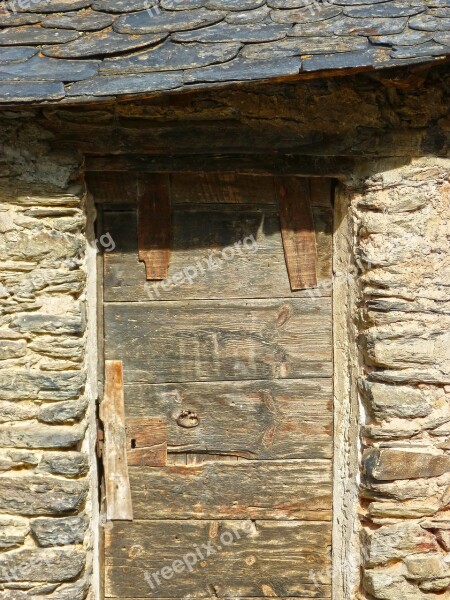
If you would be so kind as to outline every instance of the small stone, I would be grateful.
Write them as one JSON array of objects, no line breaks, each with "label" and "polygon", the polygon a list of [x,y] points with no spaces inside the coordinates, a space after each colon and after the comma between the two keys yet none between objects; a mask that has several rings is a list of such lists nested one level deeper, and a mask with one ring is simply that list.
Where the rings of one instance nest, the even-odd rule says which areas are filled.
[{"label": "small stone", "polygon": [[431,553],[427,555],[421,554],[407,556],[404,560],[408,573],[408,578],[422,580],[446,577],[450,577],[450,567],[444,562],[442,554],[438,553]]},{"label": "small stone", "polygon": [[381,481],[385,481],[437,477],[444,474],[450,470],[450,455],[439,455],[428,452],[422,451],[395,449],[371,449],[364,453],[363,460],[365,471],[368,477]]},{"label": "small stone", "polygon": [[14,550],[5,554],[0,554],[0,582],[19,582],[23,581],[30,582],[40,582],[45,581],[57,583],[74,579],[79,575],[85,566],[86,556],[84,552],[74,548],[48,549],[41,549],[27,548],[20,550]]},{"label": "small stone", "polygon": [[450,552],[450,530],[438,530],[436,531],[435,532],[436,538],[442,547],[448,552]]},{"label": "small stone", "polygon": [[60,402],[44,405],[39,412],[38,417],[39,420],[46,423],[57,424],[67,423],[80,421],[84,416],[86,409],[86,403],[78,401],[68,401],[64,402]]},{"label": "small stone", "polygon": [[70,513],[80,508],[84,501],[88,490],[88,482],[77,480],[65,480],[48,476],[32,475],[26,475],[19,477],[13,477],[2,475],[0,479],[0,511],[28,516],[46,515]]},{"label": "small stone", "polygon": [[34,425],[0,426],[0,447],[33,448],[41,448],[45,449],[60,448],[69,448],[74,446],[83,440],[86,427],[85,425],[69,426],[66,427],[35,424]]},{"label": "small stone", "polygon": [[36,416],[38,409],[35,405],[28,403],[22,403],[2,401],[0,399],[0,423],[4,423],[18,421],[22,421],[33,418]]},{"label": "small stone", "polygon": [[36,313],[25,313],[15,315],[11,322],[11,327],[23,333],[35,333],[39,334],[46,333],[50,333],[58,335],[67,334],[81,335],[84,331],[85,325],[81,317],[61,316]]},{"label": "small stone", "polygon": [[21,546],[24,542],[30,530],[29,521],[23,518],[17,517],[0,516],[0,549],[9,549]]},{"label": "small stone", "polygon": [[94,76],[97,72],[97,61],[91,61],[59,60],[40,55],[30,58],[28,61],[15,64],[0,65],[0,79],[6,79],[10,80],[17,79],[24,80],[28,79],[58,81],[69,81],[71,82],[85,79]]},{"label": "small stone", "polygon": [[0,340],[0,360],[4,360],[21,357],[26,355],[27,349],[27,345],[25,340],[14,341],[8,340]]},{"label": "small stone", "polygon": [[367,552],[366,563],[369,568],[378,565],[384,565],[395,559],[404,558],[414,553],[419,553],[439,552],[439,547],[434,536],[429,532],[421,528],[419,524],[406,522],[393,525],[386,525],[379,528],[374,531],[364,531],[363,538]]},{"label": "small stone", "polygon": [[433,592],[441,592],[447,589],[450,585],[450,576],[440,578],[435,578],[431,580],[427,580],[419,582],[419,589],[426,593]]},{"label": "small stone", "polygon": [[39,518],[31,521],[31,529],[39,545],[43,547],[68,545],[71,544],[79,544],[83,543],[85,532],[87,528],[87,522],[85,518],[81,517],[68,517],[66,518]]},{"label": "small stone", "polygon": [[408,519],[417,518],[434,515],[440,508],[440,502],[435,499],[428,499],[424,501],[394,502],[385,501],[383,502],[372,502],[369,506],[369,515],[374,518],[383,518]]},{"label": "small stone", "polygon": [[389,419],[394,417],[405,418],[415,418],[428,416],[432,410],[428,396],[423,392],[416,388],[408,386],[398,386],[367,382],[365,385],[366,398],[370,408],[374,415],[379,419]]},{"label": "small stone", "polygon": [[43,473],[49,473],[53,475],[62,476],[69,478],[77,478],[86,475],[89,469],[89,465],[88,456],[84,453],[73,451],[65,452],[46,452],[38,468],[38,472]]}]

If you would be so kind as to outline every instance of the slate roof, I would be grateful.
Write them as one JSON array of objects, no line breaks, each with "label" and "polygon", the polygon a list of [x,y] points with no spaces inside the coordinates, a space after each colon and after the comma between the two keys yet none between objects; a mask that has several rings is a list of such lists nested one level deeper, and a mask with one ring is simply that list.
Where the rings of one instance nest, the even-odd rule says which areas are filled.
[{"label": "slate roof", "polygon": [[5,0],[0,6],[0,103],[74,101],[143,94],[223,83],[277,78],[304,73],[364,67],[382,68],[432,61],[450,55],[450,0],[90,0]]}]

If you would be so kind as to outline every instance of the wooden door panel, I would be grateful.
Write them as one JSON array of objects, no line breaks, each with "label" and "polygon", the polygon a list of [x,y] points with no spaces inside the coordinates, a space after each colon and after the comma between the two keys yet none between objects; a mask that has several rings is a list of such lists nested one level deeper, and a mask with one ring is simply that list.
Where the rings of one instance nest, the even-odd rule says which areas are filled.
[{"label": "wooden door panel", "polygon": [[[103,212],[103,230],[115,243],[114,251],[104,253],[104,290],[105,360],[122,361],[126,420],[124,436],[134,521],[109,523],[106,529],[106,598],[122,600],[210,598],[325,600],[331,597],[330,564],[332,505],[333,416],[332,411],[332,216],[330,180],[302,182],[312,207],[317,250],[317,288],[291,292],[280,227],[278,182],[273,177],[201,174],[170,176],[172,234],[171,256],[167,278],[161,282],[147,281],[144,264],[139,261],[136,204],[120,204],[121,183],[114,186],[115,200]],[[214,268],[212,262],[201,262],[246,238],[257,241]],[[155,582],[151,575],[181,562],[188,553],[196,553],[198,564]],[[203,543],[216,549],[210,556],[198,556]],[[181,282],[178,275],[191,266],[192,277]],[[229,545],[220,540],[231,531],[235,537]]]},{"label": "wooden door panel", "polygon": [[331,338],[331,304],[328,298],[320,299],[250,300],[187,302],[161,302],[150,305],[133,303],[106,304],[105,318],[109,325],[106,332],[106,359],[123,360],[124,376],[127,383],[145,383],[265,379],[320,378],[331,376],[332,343]]},{"label": "wooden door panel", "polygon": [[[256,521],[251,527],[239,521],[138,521],[125,525],[118,523],[107,535],[106,597],[111,598],[180,598],[186,595],[188,589],[191,598],[232,598],[268,596],[306,598],[330,598],[330,576],[327,570],[331,541],[329,523]],[[217,550],[215,554],[198,561],[196,568],[174,576],[158,585],[150,576],[189,553],[194,553],[196,547],[203,548],[202,543]],[[236,531],[241,536],[226,547],[221,546],[221,533]]]},{"label": "wooden door panel", "polygon": [[[111,302],[126,301],[146,302],[162,300],[240,298],[305,297],[331,295],[331,248],[332,214],[330,208],[318,207],[313,210],[318,255],[317,268],[319,292],[304,290],[291,293],[284,255],[277,206],[238,206],[230,205],[175,206],[173,212],[173,249],[166,283],[172,281],[173,277],[189,268],[193,277],[169,289],[165,286],[146,281],[144,264],[138,258],[136,211],[121,211],[105,212],[104,228],[115,242],[115,251],[104,255],[105,301]],[[242,241],[252,234],[257,242],[257,247],[248,241],[248,249],[236,252],[230,261],[215,262],[223,267],[219,269],[212,269],[208,257],[219,257],[222,249]]]},{"label": "wooden door panel", "polygon": [[295,461],[241,461],[236,463],[214,462],[196,466],[148,467],[130,467],[130,483],[132,491],[134,518],[139,520],[151,517],[157,519],[171,518],[176,519],[261,519],[331,521],[331,461],[309,460]]},{"label": "wooden door panel", "polygon": [[[170,453],[201,453],[234,455],[250,459],[329,459],[332,455],[332,392],[330,379],[294,380],[235,382],[215,382],[147,385],[141,384],[125,384],[127,417],[159,417],[167,421],[168,449]],[[198,417],[198,426],[193,428],[180,427],[176,420],[183,411],[193,411]]]}]

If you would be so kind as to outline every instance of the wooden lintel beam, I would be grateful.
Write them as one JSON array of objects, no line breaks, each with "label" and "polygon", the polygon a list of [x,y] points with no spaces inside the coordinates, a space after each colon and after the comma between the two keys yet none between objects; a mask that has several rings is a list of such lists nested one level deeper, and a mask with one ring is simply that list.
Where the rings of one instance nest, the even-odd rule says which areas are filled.
[{"label": "wooden lintel beam", "polygon": [[132,155],[110,156],[86,156],[86,171],[91,172],[117,171],[121,172],[166,173],[230,172],[235,173],[261,175],[295,175],[307,177],[324,177],[342,179],[354,172],[356,162],[354,158],[337,156],[310,156],[289,154],[273,154],[235,154],[189,155]]}]

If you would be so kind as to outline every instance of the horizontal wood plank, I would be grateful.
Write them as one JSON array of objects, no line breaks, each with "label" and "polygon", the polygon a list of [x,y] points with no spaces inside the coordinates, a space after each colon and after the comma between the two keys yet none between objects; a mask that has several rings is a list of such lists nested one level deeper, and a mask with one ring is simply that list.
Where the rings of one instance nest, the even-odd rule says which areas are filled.
[{"label": "horizontal wood plank", "polygon": [[318,378],[332,377],[331,303],[329,298],[301,299],[162,302],[152,303],[117,303],[105,305],[106,335],[106,358],[123,360],[126,383],[170,383],[194,381],[211,381]]},{"label": "horizontal wood plank", "polygon": [[223,152],[218,154],[153,154],[111,156],[86,156],[86,170],[92,172],[106,172],[110,171],[125,172],[173,173],[178,172],[185,173],[214,172],[239,173],[253,175],[295,175],[305,177],[319,177],[344,179],[354,174],[357,160],[353,157],[336,155],[317,155],[258,153],[249,152],[240,154]]},{"label": "horizontal wood plank", "polygon": [[[255,459],[269,459],[332,458],[332,390],[331,379],[304,380],[189,383],[185,384],[125,385],[127,415],[137,422],[144,420],[153,415],[167,421],[167,440],[169,453],[200,453],[232,455]],[[184,410],[197,414],[199,422],[197,427],[185,428],[179,426],[176,419]]]},{"label": "horizontal wood plank", "polygon": [[200,465],[156,467],[129,467],[135,519],[157,518],[190,519],[268,519],[285,520],[289,519],[323,521],[331,521],[331,460],[302,460],[298,461],[242,461],[235,463],[213,462]]},{"label": "horizontal wood plank", "polygon": [[[142,417],[140,418],[131,418],[126,419],[127,456],[128,466],[164,466],[167,462],[167,424],[165,420],[152,417]],[[127,413],[128,411],[128,401],[127,403]]]},{"label": "horizontal wood plank", "polygon": [[[236,521],[163,521],[137,521],[129,524],[119,524],[106,534],[106,598],[179,598],[188,595],[192,598],[259,598],[263,595],[284,598],[331,598],[330,563],[331,529],[330,523],[257,521],[249,524]],[[186,556],[197,563],[166,580],[160,576],[160,586],[151,575],[171,566],[177,560],[182,560]],[[224,532],[233,539],[227,546],[222,543]],[[202,553],[203,561],[196,553],[196,547]],[[209,548],[209,557],[203,545]]]},{"label": "horizontal wood plank", "polygon": [[182,204],[186,203],[193,204],[225,203],[238,204],[275,204],[275,196],[274,179],[270,176],[260,176],[244,175],[237,173],[188,173],[184,174],[171,174],[171,195],[173,204]]},{"label": "horizontal wood plank", "polygon": [[[144,265],[138,260],[136,217],[136,212],[104,212],[104,232],[109,233],[115,244],[114,252],[104,253],[105,302],[138,301],[136,302],[205,298],[311,297],[311,293],[307,290],[292,293],[285,262],[277,206],[241,206],[231,205],[176,206],[173,215],[173,250],[167,279],[164,285],[147,282]],[[313,210],[318,252],[317,269],[319,290],[313,294],[331,296],[332,210],[320,207]],[[223,248],[245,241],[244,247],[234,253],[230,260],[223,260],[221,252]],[[175,284],[177,274],[181,274],[182,281]]]}]

